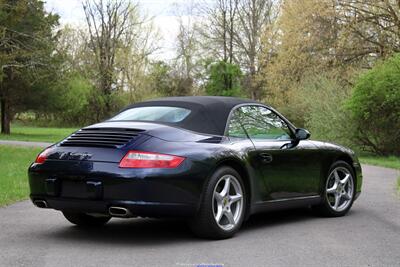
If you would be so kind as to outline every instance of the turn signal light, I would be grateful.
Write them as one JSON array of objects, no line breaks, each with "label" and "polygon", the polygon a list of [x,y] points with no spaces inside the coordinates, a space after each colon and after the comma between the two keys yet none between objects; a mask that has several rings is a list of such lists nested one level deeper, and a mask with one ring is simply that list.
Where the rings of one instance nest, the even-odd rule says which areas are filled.
[{"label": "turn signal light", "polygon": [[179,166],[186,158],[173,155],[166,154],[162,154],[150,152],[138,151],[129,151],[120,162],[119,167],[122,168],[175,168]]}]

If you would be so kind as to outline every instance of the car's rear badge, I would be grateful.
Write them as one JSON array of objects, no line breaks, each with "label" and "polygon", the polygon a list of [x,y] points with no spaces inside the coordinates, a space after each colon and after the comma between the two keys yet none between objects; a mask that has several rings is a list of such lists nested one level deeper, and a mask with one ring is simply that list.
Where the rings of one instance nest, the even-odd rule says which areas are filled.
[{"label": "car's rear badge", "polygon": [[61,160],[86,160],[90,159],[93,155],[94,154],[82,152],[65,152],[61,154],[60,157]]}]

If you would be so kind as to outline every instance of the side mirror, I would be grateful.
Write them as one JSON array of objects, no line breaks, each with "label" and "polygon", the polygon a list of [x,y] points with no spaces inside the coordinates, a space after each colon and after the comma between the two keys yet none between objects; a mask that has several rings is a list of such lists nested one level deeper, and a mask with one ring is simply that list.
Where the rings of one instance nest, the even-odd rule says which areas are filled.
[{"label": "side mirror", "polygon": [[309,131],[305,129],[299,128],[295,130],[295,136],[297,140],[304,140],[308,139],[311,135]]}]

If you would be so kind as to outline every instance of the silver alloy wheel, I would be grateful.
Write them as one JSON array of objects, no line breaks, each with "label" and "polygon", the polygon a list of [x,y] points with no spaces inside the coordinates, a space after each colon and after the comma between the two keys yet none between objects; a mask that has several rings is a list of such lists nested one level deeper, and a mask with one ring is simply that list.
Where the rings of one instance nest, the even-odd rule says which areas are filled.
[{"label": "silver alloy wheel", "polygon": [[353,198],[354,184],[353,176],[347,168],[343,167],[336,167],[330,174],[327,180],[326,185],[326,197],[329,204],[332,209],[337,212],[340,212],[346,209],[350,204]]},{"label": "silver alloy wheel", "polygon": [[221,177],[216,184],[214,189],[213,196],[212,207],[215,220],[220,228],[226,231],[231,230],[238,223],[241,218],[243,211],[243,192],[240,183],[237,178],[232,175],[227,174]]}]

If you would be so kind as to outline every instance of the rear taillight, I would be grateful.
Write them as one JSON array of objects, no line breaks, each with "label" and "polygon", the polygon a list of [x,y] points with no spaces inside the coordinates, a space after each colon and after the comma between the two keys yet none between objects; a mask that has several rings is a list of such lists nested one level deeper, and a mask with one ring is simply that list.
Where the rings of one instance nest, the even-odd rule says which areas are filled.
[{"label": "rear taillight", "polygon": [[46,161],[47,158],[50,151],[50,148],[47,148],[41,152],[36,158],[35,163],[42,164]]},{"label": "rear taillight", "polygon": [[138,151],[129,151],[120,162],[119,167],[124,168],[175,168],[179,166],[185,159],[185,158],[173,155],[166,154],[162,154],[150,152]]}]

